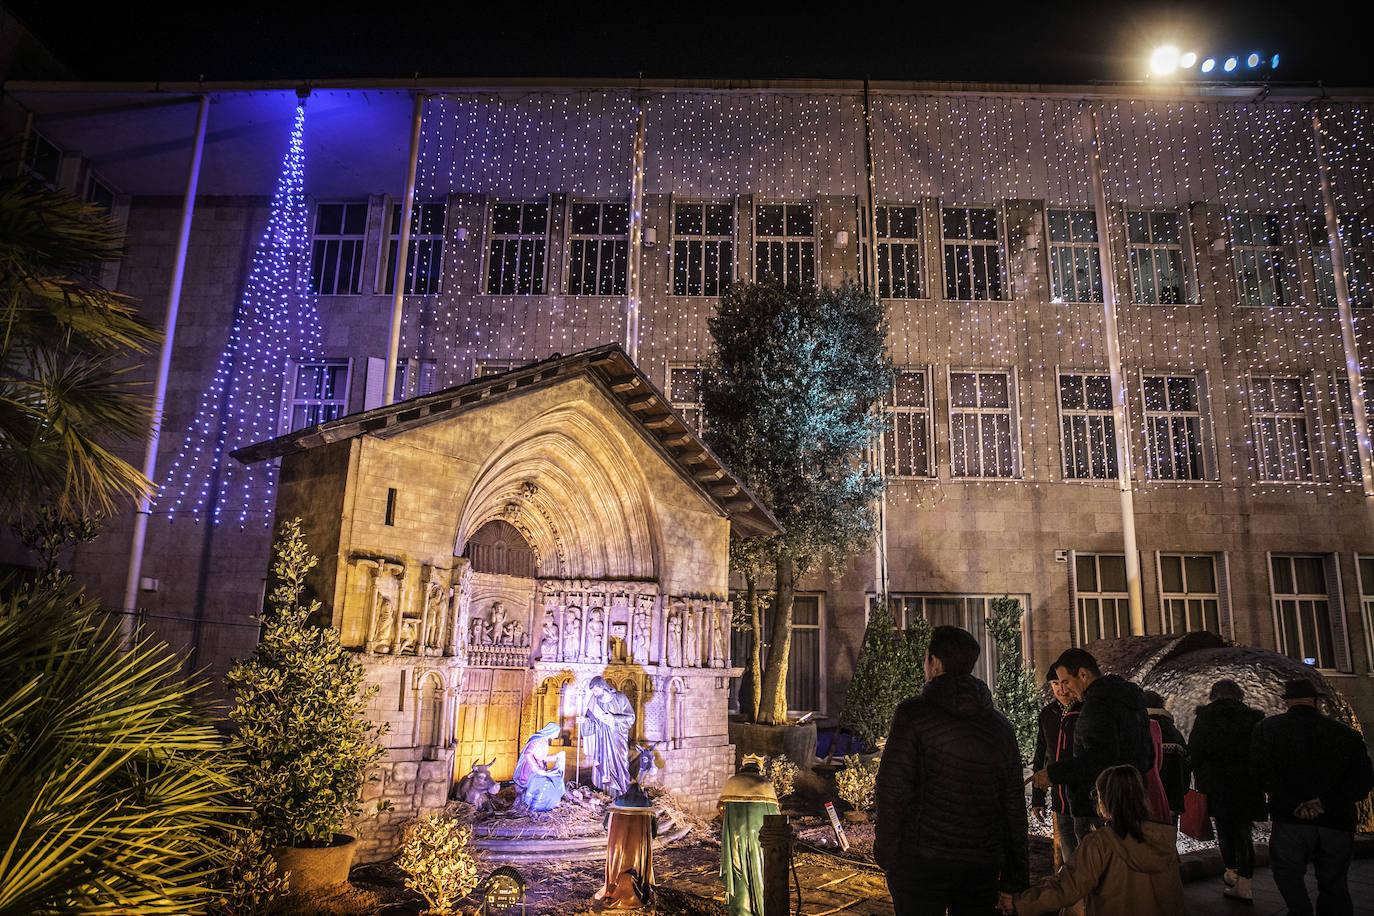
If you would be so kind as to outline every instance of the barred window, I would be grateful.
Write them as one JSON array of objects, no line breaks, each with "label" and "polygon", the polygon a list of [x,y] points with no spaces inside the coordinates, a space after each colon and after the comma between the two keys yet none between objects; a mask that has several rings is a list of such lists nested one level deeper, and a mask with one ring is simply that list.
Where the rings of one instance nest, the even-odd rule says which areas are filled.
[{"label": "barred window", "polygon": [[434,359],[404,358],[398,360],[393,401],[396,402],[433,393],[435,389],[437,364]]},{"label": "barred window", "polygon": [[1270,559],[1273,597],[1279,632],[1279,650],[1291,658],[1315,667],[1329,669],[1337,666],[1332,636],[1332,620],[1325,556],[1272,555]]},{"label": "barred window", "polygon": [[[1337,405],[1337,426],[1340,437],[1338,443],[1332,443],[1337,453],[1337,459],[1332,465],[1339,468],[1342,475],[1347,480],[1360,481],[1361,477],[1357,432],[1355,427],[1350,386],[1347,375],[1343,370],[1333,374],[1333,384]],[[1362,382],[1367,418],[1367,428],[1374,432],[1374,375],[1363,375]]]},{"label": "barred window", "polygon": [[789,285],[810,286],[815,284],[815,262],[816,254],[814,209],[811,204],[794,203],[756,204],[754,230],[755,258],[755,280],[777,279]]},{"label": "barred window", "polygon": [[942,238],[945,280],[945,299],[950,300],[1004,300],[1003,256],[1000,217],[996,208],[944,207],[942,211]]},{"label": "barred window", "polygon": [[1288,241],[1281,214],[1236,214],[1231,217],[1232,237],[1241,305],[1257,307],[1272,307],[1292,304],[1291,294],[1287,287],[1289,276]]},{"label": "barred window", "polygon": [[518,295],[543,295],[546,291],[546,276],[549,204],[545,202],[501,202],[494,204],[491,210],[486,290],[487,294]]},{"label": "barred window", "polygon": [[1072,210],[1050,209],[1048,214],[1050,244],[1050,284],[1052,301],[1056,303],[1073,302],[1102,302],[1103,295],[1098,238],[1095,213],[1090,210]]},{"label": "barred window", "polygon": [[699,435],[704,431],[704,421],[700,390],[702,368],[696,365],[670,366],[668,381],[668,397],[670,405],[675,409],[689,428]]},{"label": "barred window", "polygon": [[1367,666],[1370,673],[1374,673],[1374,557],[1358,555],[1356,559],[1357,563],[1361,613],[1365,638]]},{"label": "barred window", "polygon": [[343,416],[347,408],[349,360],[326,360],[296,364],[287,404],[287,415],[289,419],[289,432],[301,430]]},{"label": "barred window", "polygon": [[914,299],[927,298],[922,243],[923,234],[921,208],[917,206],[902,206],[888,205],[875,208],[878,261],[878,288],[880,298]]},{"label": "barred window", "polygon": [[[932,627],[945,625],[961,627],[972,635],[982,649],[971,673],[989,683],[995,683],[999,656],[996,643],[989,635],[986,624],[992,613],[991,602],[1004,595],[947,594],[943,595],[893,595],[888,600],[897,627],[904,631],[916,625],[917,620],[924,620]],[[1010,595],[1020,600],[1021,609],[1029,608],[1029,595]]]},{"label": "barred window", "polygon": [[627,290],[630,208],[626,202],[573,201],[570,215],[568,295],[624,296]]},{"label": "barred window", "polygon": [[316,207],[312,247],[311,290],[320,295],[341,295],[362,293],[361,276],[368,210],[367,202],[352,203],[319,203]]},{"label": "barred window", "polygon": [[[1363,307],[1374,305],[1374,279],[1371,275],[1371,242],[1367,217],[1360,214],[1346,214],[1339,218],[1342,249],[1344,255],[1350,301],[1352,306]],[[1309,219],[1310,235],[1320,305],[1334,308],[1337,304],[1330,242],[1324,214],[1319,213]]]},{"label": "barred window", "polygon": [[1131,635],[1125,557],[1120,555],[1075,553],[1074,560],[1076,608],[1081,645],[1101,638],[1111,638]]},{"label": "barred window", "polygon": [[[441,283],[446,205],[444,201],[416,204],[412,211],[405,293],[411,295],[435,295],[441,291]],[[402,204],[394,203],[391,211],[385,292],[389,294],[394,293],[400,238]]]},{"label": "barred window", "polygon": [[1103,374],[1064,373],[1059,375],[1059,387],[1064,476],[1071,479],[1114,479],[1118,477],[1115,431],[1113,419],[1110,376]]},{"label": "barred window", "polygon": [[1308,434],[1308,424],[1302,379],[1289,377],[1253,377],[1251,381],[1251,400],[1254,417],[1257,461],[1261,479],[1275,481],[1313,479],[1313,464]]},{"label": "barred window", "polygon": [[1004,371],[952,372],[950,376],[950,415],[951,471],[954,477],[977,478],[1012,478],[1018,475],[1017,439],[1013,415],[1013,394],[1011,374]]},{"label": "barred window", "polygon": [[1179,213],[1131,210],[1127,212],[1127,229],[1132,281],[1133,301],[1144,304],[1180,304],[1188,302],[1183,225]]},{"label": "barred window", "polygon": [[680,203],[675,201],[673,207],[672,294],[679,296],[699,296],[716,297],[729,288],[733,275],[734,206],[730,203]]},{"label": "barred window", "polygon": [[1159,558],[1160,584],[1163,615],[1167,632],[1177,634],[1205,630],[1222,636],[1220,612],[1221,603],[1215,555],[1160,554]]},{"label": "barred window", "polygon": [[884,434],[884,474],[889,477],[932,477],[929,387],[926,372],[922,370],[900,369],[896,371],[893,388],[883,401],[891,423]]},{"label": "barred window", "polygon": [[1148,468],[1150,476],[1157,479],[1200,480],[1205,478],[1206,472],[1204,457],[1203,418],[1197,380],[1190,376],[1146,375],[1143,380],[1143,389],[1148,452]]}]

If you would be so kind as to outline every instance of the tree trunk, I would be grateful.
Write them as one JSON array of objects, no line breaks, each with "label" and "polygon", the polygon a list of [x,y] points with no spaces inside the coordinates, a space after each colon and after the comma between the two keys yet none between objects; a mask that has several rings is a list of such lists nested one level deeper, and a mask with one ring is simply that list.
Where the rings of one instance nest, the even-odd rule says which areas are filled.
[{"label": "tree trunk", "polygon": [[746,574],[746,604],[750,616],[752,639],[749,663],[749,680],[752,687],[749,698],[749,708],[743,710],[748,716],[749,722],[758,722],[760,709],[762,662],[761,650],[763,638],[763,628],[756,579],[756,572],[752,566]]},{"label": "tree trunk", "polygon": [[786,683],[792,623],[795,564],[792,557],[779,550],[775,563],[775,597],[771,644],[760,690],[760,721],[765,724],[785,724],[787,720]]}]

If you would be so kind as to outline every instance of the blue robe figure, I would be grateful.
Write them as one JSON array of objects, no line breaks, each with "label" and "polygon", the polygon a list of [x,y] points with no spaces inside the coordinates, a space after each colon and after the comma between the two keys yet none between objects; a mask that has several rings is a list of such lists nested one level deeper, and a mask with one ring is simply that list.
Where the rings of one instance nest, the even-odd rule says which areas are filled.
[{"label": "blue robe figure", "polygon": [[560,802],[565,790],[564,778],[566,751],[550,754],[549,741],[559,734],[560,728],[554,723],[548,723],[528,739],[521,754],[514,773],[514,781],[521,790],[520,800],[529,810],[543,812],[551,810]]}]

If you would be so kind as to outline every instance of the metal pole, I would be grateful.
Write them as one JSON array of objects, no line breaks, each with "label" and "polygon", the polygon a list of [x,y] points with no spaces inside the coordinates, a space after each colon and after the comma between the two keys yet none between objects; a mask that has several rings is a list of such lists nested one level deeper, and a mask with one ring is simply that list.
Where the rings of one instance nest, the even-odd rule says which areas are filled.
[{"label": "metal pole", "polygon": [[1374,468],[1371,464],[1371,455],[1366,402],[1362,385],[1360,362],[1350,302],[1348,279],[1343,250],[1340,240],[1338,220],[1322,143],[1322,130],[1319,115],[1313,114],[1313,129],[1321,192],[1332,260],[1335,291],[1355,429],[1363,490],[1366,498],[1374,497]]},{"label": "metal pole", "polygon": [[643,236],[645,130],[645,114],[642,98],[639,103],[633,157],[630,208],[629,243],[630,249],[627,267],[626,339],[625,350],[632,363],[637,363],[637,351],[639,335],[642,240]]},{"label": "metal pole", "polygon": [[[877,298],[879,294],[877,279],[876,190],[869,80],[865,77],[863,103],[865,138],[865,158],[867,201],[866,231],[869,241],[869,254],[866,266],[861,263],[864,286]],[[878,536],[875,543],[875,571],[879,594],[885,601],[888,591],[888,552],[886,490],[885,486],[877,499]],[[883,474],[885,466],[884,437],[878,436],[876,451],[878,471]],[[863,257],[863,245],[859,242],[858,246],[861,262]],[[865,621],[869,611],[865,607]]]},{"label": "metal pole", "polygon": [[1102,176],[1101,149],[1096,112],[1088,111],[1091,136],[1091,173],[1101,265],[1103,300],[1104,326],[1113,403],[1112,413],[1115,434],[1131,635],[1145,635],[1140,565],[1136,539],[1131,466],[1125,395],[1119,349],[1117,318],[1117,296],[1112,252],[1108,231],[1108,215]]},{"label": "metal pole", "polygon": [[417,171],[423,109],[425,97],[417,92],[414,99],[411,133],[411,140],[401,217],[389,339],[384,378],[383,405],[391,405],[395,399],[395,387],[406,282],[409,265],[409,247]]},{"label": "metal pole", "polygon": [[[142,469],[143,475],[155,485],[157,456],[186,261],[207,125],[209,96],[200,95],[196,123],[169,293],[163,340],[160,351],[152,407],[152,416]],[[140,499],[134,518],[134,526],[122,608],[124,612],[120,627],[127,641],[135,630],[135,611],[148,523],[152,504],[151,495]]]}]

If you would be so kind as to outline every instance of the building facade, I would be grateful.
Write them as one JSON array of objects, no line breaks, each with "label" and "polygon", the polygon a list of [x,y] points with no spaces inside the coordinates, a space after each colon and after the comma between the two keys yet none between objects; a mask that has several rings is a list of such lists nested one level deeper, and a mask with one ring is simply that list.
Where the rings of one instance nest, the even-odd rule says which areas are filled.
[{"label": "building facade", "polygon": [[[694,382],[709,353],[708,316],[728,284],[769,277],[824,285],[872,277],[888,312],[897,381],[887,405],[893,425],[876,455],[889,479],[879,547],[802,582],[788,691],[793,709],[837,715],[871,601],[884,579],[902,617],[965,625],[983,640],[988,601],[1005,594],[1022,599],[1029,656],[1038,673],[1062,648],[1129,632],[1120,485],[1102,298],[1105,272],[1114,286],[1146,633],[1203,630],[1306,660],[1336,681],[1368,723],[1374,718],[1374,522],[1360,466],[1312,119],[1320,118],[1362,364],[1374,346],[1363,326],[1374,300],[1369,99],[1357,94],[1316,98],[1308,89],[1060,90],[979,86],[861,86],[840,84],[423,87],[414,204],[394,397],[416,397],[553,356],[618,341],[688,423],[700,424]],[[225,352],[264,227],[297,96],[294,86],[157,87],[159,107],[145,88],[14,84],[6,101],[30,113],[29,165],[40,177],[90,195],[98,184],[129,232],[128,255],[109,278],[159,321],[166,308],[197,96],[211,95],[203,178],[194,206],[158,470],[173,462]],[[279,434],[382,405],[414,87],[355,85],[312,89],[304,129],[312,287],[323,349],[264,382]],[[249,511],[245,524],[206,522],[206,505],[168,520],[168,494],[153,509],[138,605],[159,631],[217,674],[254,644],[271,520]],[[130,522],[114,519],[101,539],[76,551],[73,566],[111,605],[122,604]],[[1093,120],[1099,134],[1108,244],[1099,245],[1091,157]],[[199,492],[216,499],[213,464]]]}]

